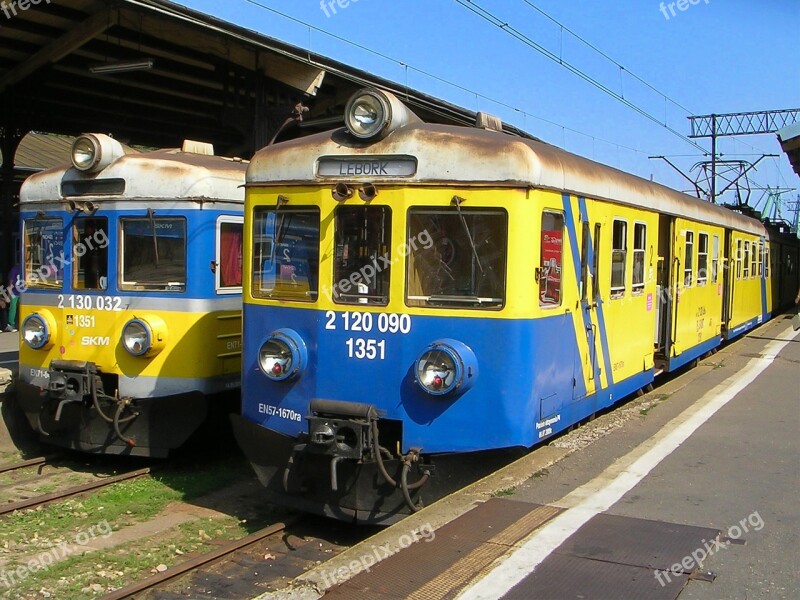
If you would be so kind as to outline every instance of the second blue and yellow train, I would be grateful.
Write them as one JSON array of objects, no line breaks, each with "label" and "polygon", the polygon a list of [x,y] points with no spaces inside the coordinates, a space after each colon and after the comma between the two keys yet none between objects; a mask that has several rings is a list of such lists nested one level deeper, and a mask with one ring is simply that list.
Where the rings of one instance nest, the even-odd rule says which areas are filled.
[{"label": "second blue and yellow train", "polygon": [[762,323],[793,298],[798,286],[798,238],[742,215],[536,141],[505,134],[495,119],[480,115],[480,128],[424,124],[391,93],[364,89],[347,102],[344,128],[267,147],[254,156],[247,173],[244,288],[243,416],[234,418],[237,437],[273,501],[357,522],[389,523],[450,491],[499,454],[532,447],[654,381],[658,374],[675,370]]},{"label": "second blue and yellow train", "polygon": [[182,444],[205,419],[211,398],[239,389],[241,362],[241,260],[245,161],[214,156],[210,145],[188,141],[179,149],[138,152],[101,133],[78,136],[72,147],[72,164],[35,174],[24,182],[20,196],[24,266],[17,401],[44,442],[89,452],[163,457]]}]

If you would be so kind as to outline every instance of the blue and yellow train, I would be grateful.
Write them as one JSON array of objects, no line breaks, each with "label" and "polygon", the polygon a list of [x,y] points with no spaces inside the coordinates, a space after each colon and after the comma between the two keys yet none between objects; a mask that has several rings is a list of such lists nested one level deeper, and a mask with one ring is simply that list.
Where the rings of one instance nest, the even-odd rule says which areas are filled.
[{"label": "blue and yellow train", "polygon": [[347,102],[344,128],[267,147],[254,156],[247,173],[245,242],[243,392],[242,417],[234,417],[236,436],[273,501],[342,519],[388,524],[451,491],[501,455],[534,446],[708,352],[770,318],[798,289],[798,239],[766,228],[759,221],[536,141],[505,134],[496,119],[479,114],[479,128],[424,124],[390,93],[364,89]]},{"label": "blue and yellow train", "polygon": [[138,152],[101,133],[78,136],[72,147],[72,165],[35,174],[26,180],[20,192],[24,282],[21,313],[18,400],[31,425],[47,443],[89,452],[162,457],[183,443],[206,417],[211,397],[240,387],[243,196],[246,162],[214,156],[211,145],[187,141],[181,149]]}]

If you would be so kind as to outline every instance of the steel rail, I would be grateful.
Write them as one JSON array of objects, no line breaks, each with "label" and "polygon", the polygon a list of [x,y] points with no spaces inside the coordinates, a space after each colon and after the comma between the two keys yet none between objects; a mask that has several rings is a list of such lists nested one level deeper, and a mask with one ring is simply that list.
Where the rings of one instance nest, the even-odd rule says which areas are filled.
[{"label": "steel rail", "polygon": [[0,516],[8,514],[15,511],[47,504],[73,496],[105,487],[120,482],[144,476],[149,474],[153,471],[150,467],[106,478],[100,481],[93,482],[77,486],[64,490],[6,504],[7,505],[0,505]]},{"label": "steel rail", "polygon": [[120,600],[130,597],[135,594],[154,588],[173,579],[180,577],[191,571],[210,563],[216,562],[222,558],[284,530],[299,519],[288,519],[284,522],[276,523],[245,537],[227,544],[215,550],[184,562],[167,569],[167,570],[109,593],[101,598],[101,600]]},{"label": "steel rail", "polygon": [[29,467],[34,466],[45,464],[47,461],[52,459],[53,457],[44,456],[31,459],[14,464],[5,466],[0,466],[0,474],[1,474]]}]

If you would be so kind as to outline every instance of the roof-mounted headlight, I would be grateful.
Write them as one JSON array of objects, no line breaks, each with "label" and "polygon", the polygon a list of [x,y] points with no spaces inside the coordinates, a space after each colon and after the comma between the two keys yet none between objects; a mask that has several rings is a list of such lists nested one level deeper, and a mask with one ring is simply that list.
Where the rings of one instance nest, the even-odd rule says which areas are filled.
[{"label": "roof-mounted headlight", "polygon": [[108,166],[115,160],[126,153],[119,142],[104,134],[83,134],[73,142],[71,151],[72,163],[75,168],[83,172],[97,172]]},{"label": "roof-mounted headlight", "polygon": [[397,98],[392,94],[384,91],[371,89],[364,89],[353,95],[348,102],[345,109],[345,124],[348,131],[354,136],[361,139],[380,139],[395,129],[412,122],[419,121],[418,117],[412,112]]}]

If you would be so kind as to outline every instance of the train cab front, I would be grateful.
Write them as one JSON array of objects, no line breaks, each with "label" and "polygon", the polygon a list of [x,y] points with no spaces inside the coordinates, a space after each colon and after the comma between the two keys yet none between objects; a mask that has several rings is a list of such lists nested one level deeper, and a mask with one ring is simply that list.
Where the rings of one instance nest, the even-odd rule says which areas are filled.
[{"label": "train cab front", "polygon": [[306,417],[306,431],[295,438],[263,427],[245,418],[232,415],[237,440],[250,461],[271,499],[311,512],[343,520],[372,524],[391,524],[414,512],[442,495],[439,483],[434,475],[436,468],[418,447],[403,454],[398,453],[402,440],[402,422],[381,417],[375,406],[356,402],[315,399],[310,402],[310,415]]}]

